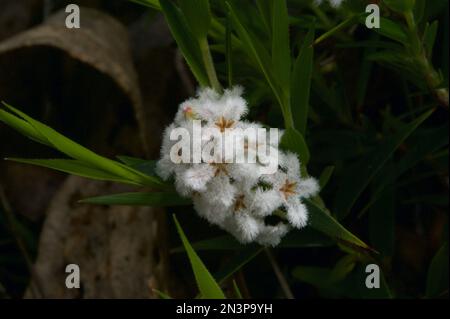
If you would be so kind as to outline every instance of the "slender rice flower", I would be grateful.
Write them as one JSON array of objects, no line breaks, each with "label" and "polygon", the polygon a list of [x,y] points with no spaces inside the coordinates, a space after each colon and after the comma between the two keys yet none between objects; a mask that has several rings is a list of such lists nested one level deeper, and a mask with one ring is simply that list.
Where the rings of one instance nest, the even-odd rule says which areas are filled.
[{"label": "slender rice flower", "polygon": [[[177,191],[183,196],[192,198],[195,209],[200,216],[230,233],[242,243],[256,242],[265,246],[278,244],[283,236],[292,228],[301,228],[307,224],[307,210],[301,200],[317,193],[318,187],[314,178],[302,178],[300,172],[300,164],[295,154],[282,152],[279,148],[280,136],[255,135],[247,134],[249,128],[261,133],[262,125],[242,120],[248,110],[246,101],[242,96],[242,87],[236,87],[227,90],[221,95],[209,88],[198,91],[197,96],[182,102],[173,122],[164,133],[161,151],[161,158],[157,164],[157,172],[163,179],[167,180],[173,177]],[[244,161],[238,161],[227,153],[227,149],[231,148],[234,155],[238,145],[243,146]],[[268,223],[267,218],[281,212],[287,216],[284,220],[279,218],[277,222]],[[197,142],[202,156],[196,160],[195,146]],[[269,173],[263,169],[276,162],[274,171]],[[228,134],[237,132],[245,134],[235,134],[234,139],[228,139]],[[201,132],[196,134],[195,123],[200,126]]]},{"label": "slender rice flower", "polygon": [[321,5],[322,3],[327,2],[329,3],[331,7],[336,8],[340,7],[345,0],[314,0],[314,3],[317,5]]}]

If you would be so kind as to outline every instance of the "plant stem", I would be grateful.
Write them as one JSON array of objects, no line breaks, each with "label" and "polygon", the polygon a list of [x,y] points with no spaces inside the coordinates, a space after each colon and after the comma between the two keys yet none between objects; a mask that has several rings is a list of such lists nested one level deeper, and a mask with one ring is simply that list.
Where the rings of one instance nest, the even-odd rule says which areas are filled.
[{"label": "plant stem", "polygon": [[202,57],[207,74],[211,87],[218,92],[222,92],[222,88],[221,85],[218,80],[213,61],[209,47],[209,45],[206,37],[204,37],[199,39],[199,44],[202,55]]},{"label": "plant stem", "polygon": [[287,98],[287,102],[283,105],[281,106],[282,110],[282,114],[284,119],[284,124],[286,129],[293,128],[294,128],[294,122],[291,108],[291,104],[289,100],[289,98]]},{"label": "plant stem", "polygon": [[293,294],[288,284],[286,279],[281,270],[275,258],[272,253],[271,249],[269,248],[265,248],[265,251],[268,258],[273,268],[274,272],[283,291],[287,299],[295,299]]}]

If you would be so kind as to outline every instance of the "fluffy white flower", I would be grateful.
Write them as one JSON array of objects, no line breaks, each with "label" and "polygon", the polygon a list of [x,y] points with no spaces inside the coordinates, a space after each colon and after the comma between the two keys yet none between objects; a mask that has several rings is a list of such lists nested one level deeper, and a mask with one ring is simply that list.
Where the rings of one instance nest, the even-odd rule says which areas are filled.
[{"label": "fluffy white flower", "polygon": [[[165,131],[161,151],[161,158],[157,164],[157,172],[164,180],[174,178],[176,189],[181,195],[191,197],[196,211],[202,217],[230,233],[242,243],[256,242],[262,245],[276,246],[291,227],[300,228],[307,224],[307,210],[300,199],[312,196],[319,190],[314,178],[301,178],[300,164],[296,155],[278,150],[281,134],[272,140],[265,134],[262,139],[253,135],[238,135],[235,141],[225,139],[226,134],[231,131],[263,128],[260,124],[245,121],[241,118],[247,113],[247,104],[242,95],[242,87],[237,87],[227,90],[221,95],[211,89],[199,90],[194,98],[189,99],[181,104],[174,121]],[[195,162],[193,152],[195,142],[191,139],[181,141],[171,136],[175,129],[183,128],[191,137],[195,135],[193,127],[194,122],[201,123],[202,133],[198,137],[201,148],[208,147],[214,152],[206,160],[202,156],[200,162]],[[222,145],[235,147],[238,141],[244,146],[246,162],[228,162],[228,154],[222,154]],[[286,213],[286,220],[281,220],[276,224],[267,224],[266,218],[281,211]],[[263,174],[260,168],[274,162],[278,163],[273,174]],[[214,127],[217,134],[204,133]],[[248,162],[251,154],[255,155],[255,162]],[[257,153],[262,147],[267,153]]]},{"label": "fluffy white flower", "polygon": [[263,177],[264,181],[272,185],[272,189],[269,191],[271,195],[277,198],[275,202],[281,206],[287,213],[287,218],[292,226],[299,228],[306,226],[308,215],[307,209],[301,201],[302,198],[309,198],[318,192],[319,187],[315,179],[311,178],[301,178],[300,168],[300,164],[296,155],[292,153],[288,152],[284,154],[280,154],[280,165],[281,169],[275,174],[267,175]]}]

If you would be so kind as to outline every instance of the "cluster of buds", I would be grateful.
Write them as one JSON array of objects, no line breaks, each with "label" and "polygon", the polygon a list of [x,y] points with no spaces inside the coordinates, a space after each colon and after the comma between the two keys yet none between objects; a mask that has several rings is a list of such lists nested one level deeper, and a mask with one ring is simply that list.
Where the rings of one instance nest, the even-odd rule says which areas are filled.
[{"label": "cluster of buds", "polygon": [[[248,110],[247,104],[242,95],[242,88],[236,87],[219,94],[211,89],[204,89],[198,92],[197,96],[186,101],[180,105],[174,121],[165,131],[161,151],[161,157],[157,165],[158,174],[165,180],[173,178],[176,189],[183,196],[192,198],[196,210],[199,215],[230,233],[242,243],[256,242],[265,246],[275,246],[291,228],[302,228],[307,224],[308,212],[301,199],[315,195],[318,191],[318,184],[314,178],[301,176],[299,159],[296,155],[279,149],[280,134],[275,137],[258,134],[232,134],[235,138],[230,141],[226,138],[227,134],[238,131],[245,132],[267,130],[259,124],[242,120]],[[244,161],[229,160],[227,148],[235,149],[239,145],[243,145]],[[202,129],[199,133],[195,130],[196,125]]]}]

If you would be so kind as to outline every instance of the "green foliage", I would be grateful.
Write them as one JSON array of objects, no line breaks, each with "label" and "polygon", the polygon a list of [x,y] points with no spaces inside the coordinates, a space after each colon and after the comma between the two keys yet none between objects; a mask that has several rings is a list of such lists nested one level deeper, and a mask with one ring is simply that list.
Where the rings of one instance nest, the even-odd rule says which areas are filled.
[{"label": "green foliage", "polygon": [[441,297],[448,291],[449,285],[449,249],[448,242],[443,244],[432,260],[428,272],[427,284],[426,289],[426,295],[428,298]]},{"label": "green foliage", "polygon": [[225,299],[225,295],[217,283],[203,263],[194,250],[188,240],[175,215],[173,215],[174,221],[177,228],[178,233],[182,241],[184,247],[188,255],[195,277],[199,290],[203,298],[214,299]]},{"label": "green foliage", "polygon": [[[445,182],[448,178],[448,34],[448,0],[384,0],[380,2],[382,15],[379,29],[366,29],[364,6],[360,0],[349,0],[340,8],[334,9],[325,4],[318,6],[311,1],[293,0],[220,1],[212,0],[131,0],[153,10],[162,11],[175,41],[199,86],[211,86],[220,92],[222,84],[243,84],[250,109],[249,117],[263,121],[265,125],[285,129],[280,147],[298,154],[304,175],[320,176],[321,195],[305,202],[309,212],[309,227],[289,233],[277,247],[284,263],[281,267],[289,282],[300,281],[314,287],[314,293],[324,297],[381,298],[426,296],[432,298],[448,295],[448,234],[439,229],[448,227],[448,218],[438,219],[442,215],[447,216],[448,204]],[[158,190],[101,196],[82,200],[86,203],[111,205],[182,206],[183,213],[193,214],[190,202],[176,194],[173,187],[156,177],[154,160],[118,156],[118,162],[105,158],[83,147],[7,104],[7,110],[0,109],[0,120],[34,141],[58,150],[68,157],[63,159],[9,159],[17,162],[41,166],[83,177],[148,187]],[[176,219],[174,219],[184,247],[172,248],[172,253],[187,251],[201,296],[205,298],[224,298],[221,286],[238,271],[263,267],[258,258],[263,248],[256,245],[242,245],[229,235],[202,235],[207,226],[195,223],[192,227],[202,229],[191,246]],[[408,231],[416,236],[416,229],[425,229],[420,240],[424,242],[432,240],[424,234],[437,233],[433,238],[441,247],[433,258],[423,258],[420,265],[405,265],[403,250],[416,251],[421,247],[405,247],[401,237]],[[381,266],[382,288],[369,290],[365,286],[365,265],[375,263]],[[204,252],[206,258],[219,254],[226,261],[210,273],[194,250]],[[405,277],[422,278],[422,285],[408,291]],[[240,298],[241,292],[233,280],[234,295]],[[428,279],[424,283],[425,274],[413,271],[428,268]],[[419,251],[414,260],[434,253]],[[170,298],[167,294],[155,291],[162,298]],[[303,264],[304,256],[314,256]],[[273,298],[276,292],[266,295]]]},{"label": "green foliage", "polygon": [[196,38],[200,39],[206,37],[210,28],[211,22],[211,14],[210,9],[209,0],[185,0],[180,2],[180,7],[188,24]]},{"label": "green foliage", "polygon": [[104,205],[111,205],[134,206],[150,206],[154,207],[177,206],[183,206],[190,205],[191,201],[188,199],[180,197],[177,193],[173,192],[150,192],[146,193],[127,193],[95,197],[84,199],[79,202],[86,203]]},{"label": "green foliage", "polygon": [[198,41],[188,26],[186,19],[178,8],[169,0],[161,0],[160,3],[167,22],[176,41],[186,61],[197,80],[202,86],[208,86],[208,80],[205,68],[202,63],[201,50]]}]

